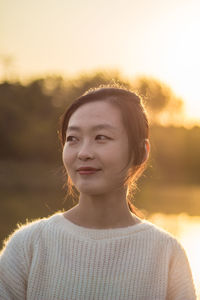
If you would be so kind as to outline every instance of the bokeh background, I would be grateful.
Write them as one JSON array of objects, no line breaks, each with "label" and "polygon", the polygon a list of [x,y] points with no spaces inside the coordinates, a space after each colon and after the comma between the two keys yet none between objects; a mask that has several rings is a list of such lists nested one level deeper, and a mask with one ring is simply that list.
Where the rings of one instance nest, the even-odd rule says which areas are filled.
[{"label": "bokeh background", "polygon": [[61,159],[61,149],[58,138],[59,120],[67,105],[87,89],[101,84],[118,83],[135,91],[141,95],[149,115],[151,126],[151,154],[147,170],[139,181],[134,197],[134,203],[144,214],[147,219],[169,231],[181,241],[188,255],[198,293],[200,293],[200,134],[200,98],[199,94],[200,42],[199,36],[200,28],[200,0],[139,0],[84,0],[42,0],[19,1],[1,0],[0,5],[0,179],[0,248],[4,239],[16,228],[17,224],[52,214],[58,210],[67,209],[74,205],[73,199],[66,199],[66,182]]}]

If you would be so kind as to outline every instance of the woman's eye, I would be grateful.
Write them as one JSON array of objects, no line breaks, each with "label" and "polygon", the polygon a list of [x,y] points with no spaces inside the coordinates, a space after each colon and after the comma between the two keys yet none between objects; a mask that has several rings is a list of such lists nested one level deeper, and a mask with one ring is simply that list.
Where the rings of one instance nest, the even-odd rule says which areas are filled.
[{"label": "woman's eye", "polygon": [[98,140],[105,140],[110,138],[104,135],[97,135],[96,138]]},{"label": "woman's eye", "polygon": [[77,141],[77,138],[73,136],[68,136],[66,139],[67,142],[72,142]]}]

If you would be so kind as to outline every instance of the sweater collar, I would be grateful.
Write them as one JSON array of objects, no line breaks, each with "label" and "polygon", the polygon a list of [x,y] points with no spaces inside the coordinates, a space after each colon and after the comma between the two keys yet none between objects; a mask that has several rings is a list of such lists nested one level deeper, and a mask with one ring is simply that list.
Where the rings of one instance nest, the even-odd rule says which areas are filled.
[{"label": "sweater collar", "polygon": [[147,229],[148,227],[149,229],[148,222],[148,221],[140,219],[136,217],[140,222],[134,225],[129,226],[125,227],[116,228],[100,229],[89,228],[80,226],[72,222],[66,218],[64,217],[63,213],[57,213],[51,217],[52,221],[56,222],[58,226],[62,227],[62,229],[76,236],[78,236],[84,239],[84,238],[96,240],[120,238],[126,237]]}]

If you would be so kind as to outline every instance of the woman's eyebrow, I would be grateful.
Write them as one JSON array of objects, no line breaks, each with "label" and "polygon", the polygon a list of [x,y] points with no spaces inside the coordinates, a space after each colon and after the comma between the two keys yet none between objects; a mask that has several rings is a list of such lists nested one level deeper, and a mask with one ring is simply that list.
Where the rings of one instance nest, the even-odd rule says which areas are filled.
[{"label": "woman's eyebrow", "polygon": [[[103,129],[107,129],[109,130],[116,131],[116,128],[113,126],[109,124],[99,124],[97,125],[96,125],[92,127],[92,131]],[[81,131],[81,128],[78,126],[69,126],[67,129],[67,131]]]}]

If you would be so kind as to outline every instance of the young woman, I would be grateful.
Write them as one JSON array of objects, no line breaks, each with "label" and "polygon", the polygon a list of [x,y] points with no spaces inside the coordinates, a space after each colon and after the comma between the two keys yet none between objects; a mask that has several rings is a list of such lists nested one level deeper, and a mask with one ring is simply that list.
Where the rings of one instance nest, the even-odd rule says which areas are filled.
[{"label": "young woman", "polygon": [[69,187],[75,186],[79,193],[79,203],[68,211],[56,213],[52,216],[29,223],[19,229],[8,241],[1,254],[0,265],[0,299],[5,300],[17,299],[38,300],[113,300],[192,300],[196,299],[192,276],[186,255],[182,247],[175,238],[163,230],[137,216],[137,212],[128,199],[128,193],[143,169],[149,154],[149,130],[148,121],[143,107],[140,98],[126,89],[106,87],[90,91],[79,98],[69,107],[62,120],[61,137],[63,148],[63,162],[68,175]]}]

